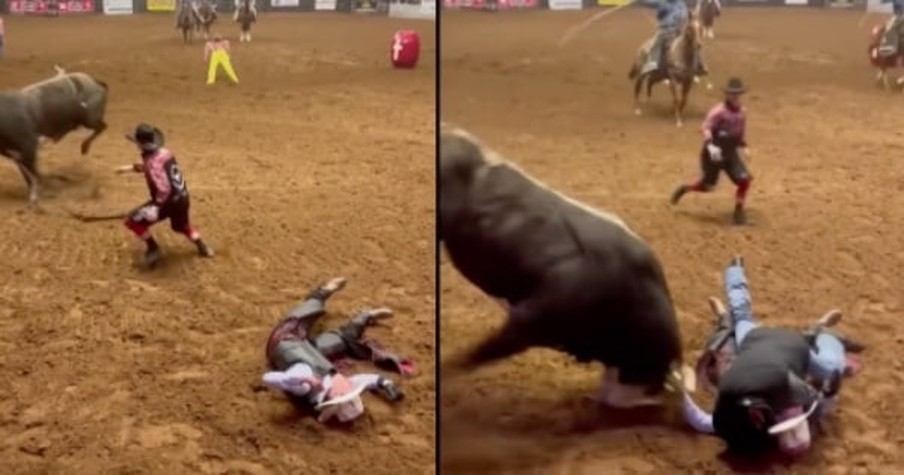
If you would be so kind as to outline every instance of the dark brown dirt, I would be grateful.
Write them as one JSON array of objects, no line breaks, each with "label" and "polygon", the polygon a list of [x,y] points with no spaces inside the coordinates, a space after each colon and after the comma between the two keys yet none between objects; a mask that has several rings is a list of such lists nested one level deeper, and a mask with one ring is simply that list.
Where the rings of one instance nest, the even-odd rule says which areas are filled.
[{"label": "dark brown dirt", "polygon": [[[625,10],[602,20],[561,50],[555,45],[563,32],[596,12],[443,13],[442,118],[471,130],[494,148],[546,183],[590,204],[616,212],[652,244],[665,265],[678,310],[689,360],[697,357],[711,321],[705,297],[721,294],[721,271],[735,252],[746,257],[756,312],[764,324],[803,327],[832,306],[846,313],[840,329],[869,345],[863,373],[847,385],[830,434],[808,455],[793,466],[753,466],[762,472],[860,474],[896,473],[904,462],[901,454],[904,405],[898,395],[904,364],[899,322],[904,305],[897,282],[904,260],[901,209],[904,172],[897,162],[904,145],[896,115],[901,97],[877,90],[865,52],[869,26],[881,20],[874,16],[858,29],[861,12],[800,9],[728,8],[716,24],[716,38],[704,46],[717,88],[731,75],[739,75],[751,86],[747,101],[754,181],[750,198],[751,226],[737,229],[729,225],[734,189],[726,179],[713,194],[687,197],[675,210],[666,203],[673,186],[696,175],[702,115],[720,96],[699,86],[692,94],[687,125],[677,130],[670,115],[668,88],[658,86],[644,116],[634,117],[627,73],[637,47],[653,30],[650,10]],[[578,365],[553,352],[536,350],[443,386],[442,473],[635,474],[726,473],[731,468],[719,459],[720,441],[656,423],[627,428],[579,400],[597,388],[600,368]],[[442,267],[442,352],[446,357],[471,345],[502,322],[502,312],[444,263]]]},{"label": "dark brown dirt", "polygon": [[[221,28],[234,42],[233,62],[242,82],[237,88],[224,81],[206,89],[202,41],[184,47],[174,28],[172,15],[65,18],[7,18],[8,57],[0,62],[0,85],[11,89],[49,76],[55,63],[96,75],[110,84],[109,129],[86,158],[77,154],[83,131],[42,149],[42,171],[67,175],[73,183],[49,180],[43,216],[24,212],[26,193],[20,177],[8,160],[0,168],[0,290],[0,465],[5,473],[255,473],[325,473],[417,474],[434,473],[434,178],[435,56],[433,23],[338,15],[263,14],[250,44],[237,43],[238,27],[223,17]],[[257,388],[264,368],[263,344],[272,326],[312,285],[337,274],[349,277],[348,288],[332,299],[327,324],[340,324],[355,307],[387,305],[396,311],[395,319],[368,334],[418,363],[420,375],[400,383],[409,398],[395,410],[373,396],[364,396],[369,415],[349,431],[327,429],[296,415],[281,394]],[[125,211],[147,199],[142,177],[113,175],[113,168],[138,158],[123,134],[141,120],[162,126],[184,170],[194,200],[193,219],[218,254],[212,261],[199,260],[185,241],[162,224],[154,230],[169,257],[165,266],[149,274],[135,268],[142,247],[119,222],[83,224],[64,215],[62,205],[89,212]],[[423,37],[422,64],[415,71],[396,71],[388,64],[392,32],[415,27]],[[362,362],[353,371],[373,370]]]}]

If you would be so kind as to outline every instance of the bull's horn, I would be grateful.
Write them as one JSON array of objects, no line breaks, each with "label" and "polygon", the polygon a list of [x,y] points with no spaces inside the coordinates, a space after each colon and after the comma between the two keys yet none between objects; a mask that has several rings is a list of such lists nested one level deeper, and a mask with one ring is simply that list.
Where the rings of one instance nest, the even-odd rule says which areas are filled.
[{"label": "bull's horn", "polygon": [[59,64],[55,64],[54,67],[55,70],[58,75],[63,75],[66,73],[65,69],[60,66]]}]

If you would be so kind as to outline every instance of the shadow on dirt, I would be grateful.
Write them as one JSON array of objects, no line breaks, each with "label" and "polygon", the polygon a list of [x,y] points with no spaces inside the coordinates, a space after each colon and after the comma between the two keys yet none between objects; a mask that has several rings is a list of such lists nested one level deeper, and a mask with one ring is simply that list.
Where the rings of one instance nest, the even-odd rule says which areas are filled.
[{"label": "shadow on dirt", "polygon": [[747,209],[747,223],[741,226],[733,224],[733,211],[730,200],[726,205],[726,209],[717,212],[709,211],[694,211],[686,209],[676,209],[674,212],[682,217],[692,220],[705,225],[726,228],[737,228],[742,229],[746,227],[758,227],[765,224],[765,220],[761,214],[753,209]]},{"label": "shadow on dirt", "polygon": [[[676,437],[682,436],[674,404],[662,407],[621,410],[602,407],[587,398],[591,388],[557,388],[553,398],[532,395],[512,387],[497,387],[492,389],[472,388],[473,397],[442,397],[440,452],[443,471],[451,473],[494,473],[503,469],[509,472],[516,468],[536,470],[538,466],[554,464],[567,452],[580,445],[596,434],[627,429],[634,431],[651,431]],[[461,395],[465,392],[460,387],[465,381],[456,381],[451,385],[444,385],[444,391]]]}]

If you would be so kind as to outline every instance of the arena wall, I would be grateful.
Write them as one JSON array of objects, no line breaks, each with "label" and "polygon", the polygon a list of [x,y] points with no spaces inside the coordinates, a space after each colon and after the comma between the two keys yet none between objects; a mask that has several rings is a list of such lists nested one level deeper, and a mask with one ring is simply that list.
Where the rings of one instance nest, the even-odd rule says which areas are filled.
[{"label": "arena wall", "polygon": [[[633,3],[632,7],[651,8],[658,4],[658,0],[509,0],[443,0],[442,8],[449,9],[468,9],[492,12],[505,11],[513,11],[531,9],[569,10],[618,7]],[[869,9],[873,11],[890,12],[890,0],[721,0],[724,7],[771,6],[790,6],[828,8],[851,8],[864,9],[874,2],[883,5],[877,9]],[[696,0],[685,0],[690,7],[695,6]]]},{"label": "arena wall", "polygon": [[[374,15],[386,15],[394,17],[433,20],[436,16],[436,0],[258,0],[258,11],[291,12],[335,12]],[[118,15],[141,13],[174,13],[179,0],[55,0],[59,3],[59,15],[84,14],[95,13],[99,14]],[[48,15],[50,0],[0,0],[0,12],[16,15]],[[227,13],[234,11],[234,0],[215,0],[218,12]]]}]

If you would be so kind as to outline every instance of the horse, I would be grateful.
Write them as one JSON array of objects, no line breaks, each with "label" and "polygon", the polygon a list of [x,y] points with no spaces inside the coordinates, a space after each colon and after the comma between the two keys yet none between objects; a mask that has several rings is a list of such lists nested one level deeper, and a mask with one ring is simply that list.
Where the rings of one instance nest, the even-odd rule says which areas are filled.
[{"label": "horse", "polygon": [[251,25],[256,22],[257,17],[256,12],[252,7],[252,0],[240,0],[240,5],[235,16],[235,21],[239,23],[241,30],[239,42],[251,42]]},{"label": "horse", "polygon": [[[640,48],[636,58],[629,72],[628,78],[634,81],[634,96],[635,114],[641,115],[642,111],[640,105],[639,96],[644,80],[647,80],[647,97],[650,97],[652,86],[657,82],[667,81],[672,95],[677,127],[683,127],[683,112],[685,108],[688,95],[693,84],[698,81],[696,73],[698,55],[702,47],[700,39],[701,26],[689,10],[688,18],[683,27],[681,34],[668,45],[668,51],[666,55],[666,66],[645,74],[640,73],[651,52],[653,38],[647,40]],[[680,84],[681,89],[680,96],[677,88]]]},{"label": "horse", "polygon": [[702,28],[702,37],[705,38],[714,39],[714,32],[713,28],[715,17],[720,16],[721,12],[720,4],[715,0],[697,0],[694,13],[696,17],[700,19]]},{"label": "horse", "polygon": [[203,0],[198,8],[198,22],[197,27],[198,31],[203,30],[204,40],[209,39],[211,26],[217,18],[217,14],[214,5],[208,0]]},{"label": "horse", "polygon": [[177,20],[178,29],[182,31],[184,43],[191,43],[193,40],[193,33],[197,26],[198,21],[192,8],[185,5],[180,8]]},{"label": "horse", "polygon": [[[877,85],[881,84],[887,91],[891,89],[888,77],[888,70],[898,68],[904,66],[904,49],[901,44],[898,45],[897,52],[892,56],[883,58],[879,56],[878,49],[885,34],[886,28],[885,24],[875,25],[871,32],[871,38],[868,47],[868,51],[870,62],[878,71],[876,78]],[[900,76],[896,81],[896,86],[901,87],[904,83],[904,76]]]}]

